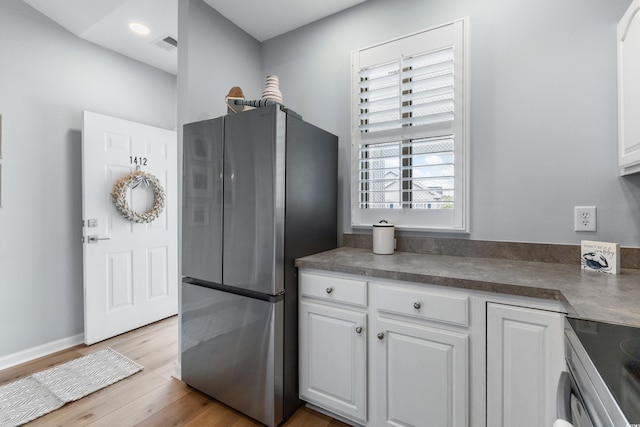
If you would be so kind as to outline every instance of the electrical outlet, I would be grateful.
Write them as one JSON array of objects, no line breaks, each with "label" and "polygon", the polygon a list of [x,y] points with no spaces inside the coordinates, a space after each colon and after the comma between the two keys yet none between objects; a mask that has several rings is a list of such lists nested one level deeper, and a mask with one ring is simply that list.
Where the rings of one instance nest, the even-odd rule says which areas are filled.
[{"label": "electrical outlet", "polygon": [[575,206],[574,209],[574,231],[596,231],[596,206]]}]

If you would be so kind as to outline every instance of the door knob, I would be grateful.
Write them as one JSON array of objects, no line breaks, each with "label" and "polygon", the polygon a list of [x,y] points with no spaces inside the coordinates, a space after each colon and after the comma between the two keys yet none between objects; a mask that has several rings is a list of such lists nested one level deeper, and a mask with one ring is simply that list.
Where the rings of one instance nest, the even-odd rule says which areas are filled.
[{"label": "door knob", "polygon": [[355,330],[357,334],[360,334],[362,332],[363,328],[361,326],[357,326]]},{"label": "door knob", "polygon": [[384,338],[384,334],[385,333],[381,332],[377,334],[377,337],[380,341],[381,340]]},{"label": "door knob", "polygon": [[110,238],[109,237],[105,238],[100,238],[96,235],[90,235],[88,236],[87,237],[87,242],[91,244],[98,243],[98,241],[103,240],[110,240]]}]

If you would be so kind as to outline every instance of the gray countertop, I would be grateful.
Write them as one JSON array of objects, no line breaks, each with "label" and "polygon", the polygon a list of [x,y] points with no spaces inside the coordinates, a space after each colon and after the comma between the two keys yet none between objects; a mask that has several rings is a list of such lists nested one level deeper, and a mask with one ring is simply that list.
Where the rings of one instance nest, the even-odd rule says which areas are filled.
[{"label": "gray countertop", "polygon": [[522,296],[557,300],[562,302],[570,315],[585,319],[622,324],[640,327],[640,269],[622,269],[619,275],[583,271],[579,265],[524,261],[397,252],[392,255],[377,255],[366,249],[344,247],[297,259],[296,267],[308,268],[374,277]]}]

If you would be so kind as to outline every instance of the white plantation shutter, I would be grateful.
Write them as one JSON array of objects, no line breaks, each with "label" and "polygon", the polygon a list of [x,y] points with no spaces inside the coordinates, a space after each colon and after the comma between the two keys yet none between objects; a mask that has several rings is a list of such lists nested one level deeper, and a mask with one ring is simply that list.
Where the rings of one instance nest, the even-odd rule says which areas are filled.
[{"label": "white plantation shutter", "polygon": [[411,126],[418,126],[441,122],[451,122],[454,118],[454,102],[453,47],[408,58],[402,58],[390,64],[378,65],[359,71],[359,106],[360,132],[374,132]]},{"label": "white plantation shutter", "polygon": [[359,181],[359,197],[358,208],[363,209],[452,209],[454,205],[454,143],[451,137],[439,137],[408,141],[406,144],[401,142],[381,143],[361,146],[358,165]]},{"label": "white plantation shutter", "polygon": [[468,196],[466,192],[467,170],[467,114],[465,43],[465,19],[456,22],[352,53],[353,86],[352,99],[352,181],[352,224],[368,226],[382,219],[390,220],[401,228],[440,229],[467,231]]}]

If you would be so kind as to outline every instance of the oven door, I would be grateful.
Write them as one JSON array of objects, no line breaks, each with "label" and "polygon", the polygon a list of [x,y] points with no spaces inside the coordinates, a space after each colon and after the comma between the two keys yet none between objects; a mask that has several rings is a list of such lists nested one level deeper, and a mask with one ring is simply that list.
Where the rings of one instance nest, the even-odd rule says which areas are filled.
[{"label": "oven door", "polygon": [[[590,358],[571,325],[567,322],[565,330],[565,356],[572,385],[572,394],[581,397],[577,400],[581,405],[573,404],[579,408],[573,410],[577,413],[582,412],[592,423],[584,425],[596,427],[627,427],[631,425],[628,421]],[[575,418],[572,424],[578,425]]]},{"label": "oven door", "polygon": [[557,419],[553,427],[594,427],[580,395],[574,380],[569,372],[562,372],[558,382],[557,393]]}]

